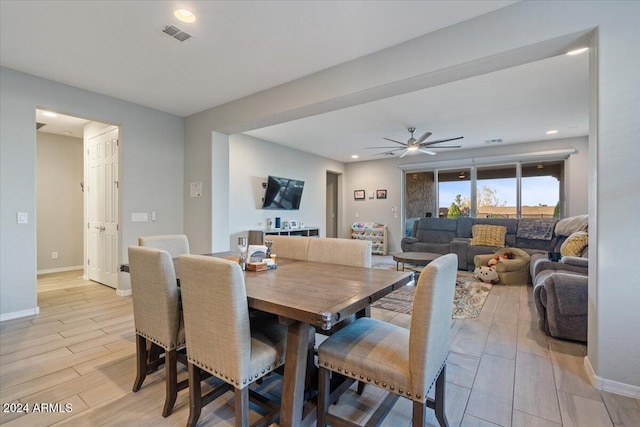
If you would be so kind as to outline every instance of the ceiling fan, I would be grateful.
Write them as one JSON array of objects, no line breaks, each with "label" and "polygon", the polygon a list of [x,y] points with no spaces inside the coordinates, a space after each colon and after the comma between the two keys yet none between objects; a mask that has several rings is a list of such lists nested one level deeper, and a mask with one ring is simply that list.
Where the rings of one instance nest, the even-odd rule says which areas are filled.
[{"label": "ceiling fan", "polygon": [[[388,151],[377,154],[384,155],[395,155],[394,151],[405,150],[400,156],[400,158],[405,156],[410,152],[417,151],[431,155],[436,155],[436,152],[425,149],[428,147],[437,144],[450,141],[462,139],[463,136],[452,138],[438,140],[429,142],[425,142],[426,139],[430,137],[433,133],[426,131],[420,138],[416,139],[414,137],[415,128],[411,127],[407,129],[410,133],[410,138],[405,143],[389,138],[382,138],[400,145],[403,147],[391,146],[393,147],[364,147],[367,149],[383,149]],[[432,148],[460,148],[460,145],[447,145],[445,146],[438,146]]]}]

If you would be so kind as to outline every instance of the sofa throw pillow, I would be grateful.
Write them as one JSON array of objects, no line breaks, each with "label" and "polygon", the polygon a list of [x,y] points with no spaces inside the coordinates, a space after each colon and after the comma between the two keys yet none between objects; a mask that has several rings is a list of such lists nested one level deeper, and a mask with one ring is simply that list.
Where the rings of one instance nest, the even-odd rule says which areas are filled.
[{"label": "sofa throw pillow", "polygon": [[492,246],[505,247],[505,239],[507,230],[505,226],[501,226],[481,224],[477,224],[472,227],[472,237],[470,245],[479,246]]},{"label": "sofa throw pillow", "polygon": [[560,250],[562,256],[581,256],[583,250],[588,244],[588,233],[583,231],[578,231],[571,234],[562,244]]}]

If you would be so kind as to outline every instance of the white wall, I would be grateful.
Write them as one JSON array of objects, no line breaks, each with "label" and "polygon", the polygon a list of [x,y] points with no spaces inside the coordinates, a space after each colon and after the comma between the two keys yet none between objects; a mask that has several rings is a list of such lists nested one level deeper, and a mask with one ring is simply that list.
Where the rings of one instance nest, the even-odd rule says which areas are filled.
[{"label": "white wall", "polygon": [[[266,218],[273,219],[277,216],[285,220],[293,219],[304,222],[306,226],[319,227],[321,236],[325,236],[326,194],[326,172],[330,171],[340,173],[344,173],[344,164],[328,159],[245,135],[231,135],[229,147],[229,202],[230,224],[230,248],[235,249],[238,236],[246,236],[249,229],[261,229],[266,227]],[[299,210],[261,210],[261,200],[265,191],[261,184],[266,181],[269,175],[302,180],[305,182]]]},{"label": "white wall", "polygon": [[[37,182],[37,270],[55,270],[73,267],[83,268],[83,245],[84,227],[83,192],[80,184],[83,180],[83,139],[38,131],[37,136]],[[54,251],[58,254],[58,259],[51,259]]]},{"label": "white wall", "polygon": [[[37,313],[36,284],[36,148],[35,111],[37,107],[114,124],[121,125],[121,163],[120,209],[122,220],[120,227],[120,263],[127,260],[127,246],[137,244],[137,237],[142,235],[183,232],[183,174],[184,130],[182,118],[119,100],[7,69],[1,67],[0,74],[0,193],[0,215],[2,230],[0,245],[0,320]],[[135,223],[130,222],[132,212],[150,212],[155,210],[159,216],[157,222]],[[28,212],[29,224],[17,224],[16,212]]]},{"label": "white wall", "polygon": [[[570,156],[566,163],[567,209],[567,216],[587,213],[588,199],[588,160],[588,138],[582,137],[508,145],[472,150],[457,150],[440,153],[435,157],[424,155],[412,155],[400,158],[350,163],[346,165],[345,204],[345,227],[349,227],[355,221],[387,223],[389,240],[388,249],[390,253],[401,251],[400,241],[404,235],[402,224],[404,212],[402,203],[403,193],[402,180],[403,170],[398,166],[416,163],[428,163],[434,161],[451,161],[485,157],[566,149],[576,149],[577,153]],[[387,189],[387,199],[369,199],[369,193],[378,189]],[[366,200],[353,200],[353,190],[366,189],[367,196]],[[397,208],[395,213],[391,208]]]}]

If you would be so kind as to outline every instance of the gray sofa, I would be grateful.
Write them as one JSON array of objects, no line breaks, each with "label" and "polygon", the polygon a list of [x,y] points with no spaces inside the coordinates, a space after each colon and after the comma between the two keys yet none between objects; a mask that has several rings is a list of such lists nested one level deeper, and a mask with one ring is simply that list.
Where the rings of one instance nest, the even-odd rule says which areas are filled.
[{"label": "gray sofa", "polygon": [[[531,256],[530,271],[534,286],[533,293],[540,329],[553,337],[584,342],[587,342],[588,306],[588,244],[579,250],[580,246],[576,247],[574,256],[563,256],[559,262],[551,262],[543,254],[535,254]],[[588,218],[586,214],[559,220],[554,230],[555,238],[555,245],[551,252],[561,253],[562,245],[573,233],[588,232]]]},{"label": "gray sofa", "polygon": [[588,288],[588,258],[565,256],[558,262],[541,259],[536,262],[532,272],[534,279],[534,288],[533,293],[540,329],[553,337],[584,342],[587,342]]},{"label": "gray sofa", "polygon": [[501,248],[496,246],[475,246],[470,244],[472,236],[472,226],[478,224],[484,224],[505,226],[507,231],[505,239],[505,246],[519,248],[530,254],[538,253],[545,257],[558,243],[553,232],[556,223],[556,219],[504,219],[460,217],[453,219],[444,218],[424,217],[414,222],[411,237],[404,237],[401,242],[401,249],[406,252],[427,252],[443,254],[454,253],[458,256],[458,269],[470,271],[474,269],[474,256],[484,254],[491,254]]}]

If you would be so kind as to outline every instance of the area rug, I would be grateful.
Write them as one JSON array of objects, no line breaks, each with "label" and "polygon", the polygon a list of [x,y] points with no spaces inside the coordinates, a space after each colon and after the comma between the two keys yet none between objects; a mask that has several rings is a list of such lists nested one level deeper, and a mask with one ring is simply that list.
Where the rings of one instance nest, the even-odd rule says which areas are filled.
[{"label": "area rug", "polygon": [[[453,304],[452,318],[459,319],[473,318],[478,317],[491,288],[492,284],[477,281],[472,273],[459,271],[457,274],[456,286]],[[415,286],[405,286],[378,300],[370,306],[410,315],[412,312],[413,299],[415,290]],[[391,266],[387,265],[378,265],[373,268],[390,269],[395,269],[395,265]]]}]

